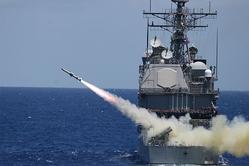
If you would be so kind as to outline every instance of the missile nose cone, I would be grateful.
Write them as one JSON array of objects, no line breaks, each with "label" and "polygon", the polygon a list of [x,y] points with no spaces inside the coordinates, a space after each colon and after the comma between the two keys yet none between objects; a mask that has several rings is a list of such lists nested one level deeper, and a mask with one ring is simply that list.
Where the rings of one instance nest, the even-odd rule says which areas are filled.
[{"label": "missile nose cone", "polygon": [[63,68],[61,68],[62,71],[68,73],[68,71]]}]

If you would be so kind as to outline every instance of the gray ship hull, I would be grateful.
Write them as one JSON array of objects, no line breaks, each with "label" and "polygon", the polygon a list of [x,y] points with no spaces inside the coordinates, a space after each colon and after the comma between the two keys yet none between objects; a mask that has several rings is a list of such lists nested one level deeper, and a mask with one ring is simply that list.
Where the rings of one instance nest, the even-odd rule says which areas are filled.
[{"label": "gray ship hull", "polygon": [[[154,112],[160,118],[162,117],[166,119],[173,116],[178,119],[189,113],[190,118],[189,122],[194,128],[200,126],[207,128],[211,127],[210,120],[218,114],[217,105],[219,90],[214,87],[214,82],[218,80],[217,70],[218,58],[218,35],[216,43],[216,66],[210,66],[206,59],[198,55],[198,48],[190,44],[192,42],[188,36],[187,32],[195,29],[208,27],[206,25],[202,25],[200,20],[203,18],[215,18],[218,12],[212,12],[210,7],[206,12],[202,9],[199,11],[194,9],[190,10],[186,5],[190,0],[171,0],[177,7],[163,12],[144,11],[144,15],[147,19],[147,45],[145,54],[142,58],[142,63],[139,67],[139,79],[138,106],[149,110],[150,112]],[[219,154],[202,146],[167,146],[170,132],[174,132],[170,127],[161,133],[154,135],[145,145],[140,136],[139,154],[142,160],[149,164],[178,165],[219,165]],[[154,30],[169,31],[171,34],[170,45],[166,46],[156,35],[149,33]],[[138,133],[140,134],[148,129],[143,126],[138,126]],[[152,40],[148,40],[153,36]]]},{"label": "gray ship hull", "polygon": [[219,165],[219,154],[207,149],[207,148],[200,146],[192,146],[188,147],[182,146],[157,146],[145,145],[141,142],[139,146],[139,155],[142,160],[149,164],[171,164],[182,165],[186,164],[197,165]]}]

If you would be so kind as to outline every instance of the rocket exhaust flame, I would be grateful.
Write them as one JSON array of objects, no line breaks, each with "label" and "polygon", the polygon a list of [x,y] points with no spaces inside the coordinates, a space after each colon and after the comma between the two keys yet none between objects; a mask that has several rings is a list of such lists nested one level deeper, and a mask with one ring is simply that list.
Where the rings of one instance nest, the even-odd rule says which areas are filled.
[{"label": "rocket exhaust flame", "polygon": [[99,96],[103,98],[104,100],[112,104],[113,105],[115,105],[117,102],[116,97],[117,99],[117,97],[111,94],[110,93],[103,90],[83,80],[79,81],[83,84]]},{"label": "rocket exhaust flame", "polygon": [[227,152],[234,155],[238,157],[247,156],[249,155],[249,123],[240,117],[235,117],[231,122],[224,116],[218,116],[212,119],[211,126],[210,130],[200,126],[200,127],[193,128],[189,121],[190,119],[189,114],[179,119],[173,117],[168,119],[163,118],[159,118],[155,113],[152,113],[147,110],[143,108],[139,108],[133,104],[128,101],[114,95],[89,83],[74,75],[73,73],[66,71],[66,73],[78,80],[99,96],[117,108],[121,112],[130,119],[137,124],[142,125],[146,130],[143,137],[147,138],[147,142],[151,138],[160,134],[170,127],[173,130],[171,131],[168,144],[176,146],[204,146],[208,148],[212,149],[221,153]]}]

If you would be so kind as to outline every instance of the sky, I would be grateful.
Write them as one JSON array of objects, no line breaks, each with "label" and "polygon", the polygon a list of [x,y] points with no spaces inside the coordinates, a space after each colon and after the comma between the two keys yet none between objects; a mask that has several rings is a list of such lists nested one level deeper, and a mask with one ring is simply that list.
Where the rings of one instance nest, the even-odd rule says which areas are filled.
[{"label": "sky", "polygon": [[[68,87],[73,88],[83,87],[79,83],[73,80],[63,73],[59,68],[63,67],[72,71],[86,80],[103,88],[113,88],[136,89],[138,86],[138,67],[141,62],[141,58],[144,54],[146,45],[146,21],[143,17],[142,13],[144,9],[148,9],[149,0],[37,0],[0,0],[0,87]],[[218,17],[214,20],[207,20],[202,23],[209,23],[209,27],[204,31],[199,31],[189,34],[190,41],[199,48],[200,55],[208,59],[210,65],[215,64],[215,48],[216,32],[218,27],[219,33],[219,80],[216,85],[222,90],[249,90],[249,76],[248,69],[249,55],[248,51],[249,45],[249,12],[248,8],[249,4],[249,0],[211,0],[212,4],[212,8],[218,11]],[[171,7],[170,0],[152,0],[152,11],[162,11]],[[187,7],[208,8],[209,0],[190,0]],[[159,35],[160,39],[167,45],[169,42],[169,34],[164,32]]]}]

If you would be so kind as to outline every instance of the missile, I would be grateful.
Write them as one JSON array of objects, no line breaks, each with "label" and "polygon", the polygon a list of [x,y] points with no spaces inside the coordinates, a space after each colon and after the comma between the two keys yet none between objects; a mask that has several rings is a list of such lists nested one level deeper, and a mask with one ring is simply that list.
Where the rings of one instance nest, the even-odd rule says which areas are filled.
[{"label": "missile", "polygon": [[157,135],[155,137],[159,138],[164,137],[167,135],[169,135],[169,133],[173,131],[171,127],[169,127],[167,128]]},{"label": "missile", "polygon": [[61,68],[62,71],[66,73],[70,76],[78,80],[79,81],[81,81],[83,79],[75,75],[71,72],[63,68]]}]

